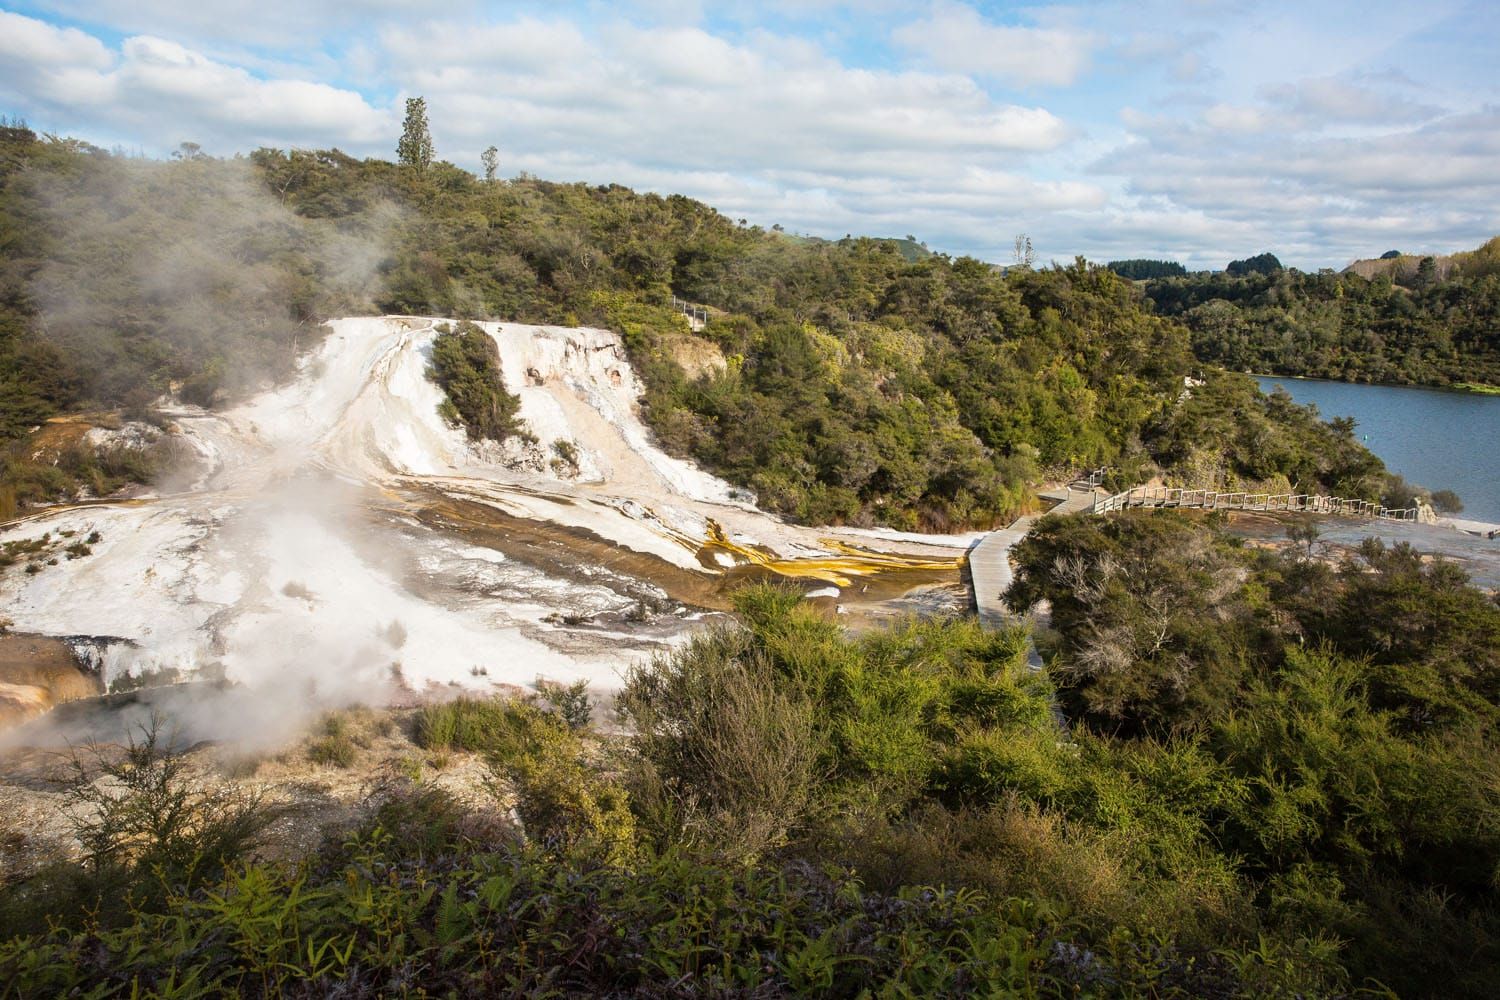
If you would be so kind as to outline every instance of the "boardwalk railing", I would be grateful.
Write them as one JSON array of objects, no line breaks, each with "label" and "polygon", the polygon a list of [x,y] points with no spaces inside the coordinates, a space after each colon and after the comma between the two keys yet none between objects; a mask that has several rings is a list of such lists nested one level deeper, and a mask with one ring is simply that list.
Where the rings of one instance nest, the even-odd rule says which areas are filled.
[{"label": "boardwalk railing", "polygon": [[691,323],[697,323],[696,329],[700,328],[707,323],[709,316],[707,308],[703,306],[690,303],[673,295],[671,300],[673,308],[687,316]]},{"label": "boardwalk railing", "polygon": [[1095,500],[1090,512],[1098,514],[1134,507],[1222,509],[1275,512],[1299,512],[1405,521],[1418,521],[1420,508],[1393,509],[1362,500],[1352,500],[1323,495],[1228,492],[1167,487],[1141,486]]},{"label": "boardwalk railing", "polygon": [[1095,489],[1101,485],[1108,471],[1108,467],[1100,467],[1080,476],[1069,484],[1069,488],[1086,491]]}]

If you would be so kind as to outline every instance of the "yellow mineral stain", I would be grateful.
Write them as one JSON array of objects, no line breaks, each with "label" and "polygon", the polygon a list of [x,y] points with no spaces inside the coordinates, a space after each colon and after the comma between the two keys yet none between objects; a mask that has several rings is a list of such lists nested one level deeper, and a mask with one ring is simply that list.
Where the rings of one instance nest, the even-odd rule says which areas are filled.
[{"label": "yellow mineral stain", "polygon": [[849,586],[852,578],[872,576],[885,573],[913,571],[956,571],[963,565],[963,555],[948,559],[879,552],[858,547],[836,539],[820,539],[820,543],[839,555],[802,558],[783,558],[759,548],[737,544],[731,540],[720,524],[710,519],[708,523],[708,539],[698,550],[699,560],[709,566],[723,566],[718,554],[727,554],[740,566],[756,566],[785,577],[815,579],[843,587]]}]

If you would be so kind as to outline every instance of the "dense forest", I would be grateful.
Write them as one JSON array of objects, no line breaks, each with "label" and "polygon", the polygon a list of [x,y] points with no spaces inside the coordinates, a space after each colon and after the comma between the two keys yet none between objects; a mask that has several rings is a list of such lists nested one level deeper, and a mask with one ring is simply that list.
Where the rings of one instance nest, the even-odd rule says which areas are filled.
[{"label": "dense forest", "polygon": [[[319,151],[265,149],[229,160],[209,159],[189,146],[167,163],[124,158],[76,141],[40,137],[14,123],[0,131],[0,216],[5,220],[0,295],[0,433],[15,442],[49,415],[81,409],[149,418],[152,401],[164,393],[213,406],[289,374],[328,316],[375,311],[604,326],[620,332],[646,387],[645,417],[665,447],[755,491],[764,507],[802,520],[935,528],[991,525],[1031,504],[1029,486],[1045,475],[1107,463],[1132,482],[1159,473],[1199,486],[1263,486],[1377,498],[1384,487],[1380,468],[1345,434],[1216,374],[1209,389],[1184,392],[1185,378],[1202,374],[1180,323],[1154,314],[1136,287],[1106,269],[1085,264],[1004,272],[978,260],[926,253],[910,239],[813,240],[745,226],[690,198],[638,194],[623,187],[485,180],[440,161],[422,168]],[[121,477],[73,474],[100,459],[77,449],[12,448],[0,487],[0,511],[113,486]],[[1274,451],[1230,446],[1231,428],[1263,428],[1281,443]],[[707,328],[695,335],[671,305],[673,295],[709,307]]]},{"label": "dense forest", "polygon": [[1184,265],[1174,261],[1150,259],[1128,259],[1109,262],[1106,266],[1125,279],[1133,281],[1187,275]]},{"label": "dense forest", "polygon": [[1260,258],[1250,258],[1238,272],[1202,273],[1153,280],[1144,287],[1158,313],[1182,320],[1191,331],[1193,352],[1201,361],[1235,370],[1361,382],[1442,386],[1500,386],[1500,241],[1500,237],[1471,253],[1454,255],[1455,267],[1442,279],[1428,257],[1407,269],[1392,268],[1368,279],[1356,273],[1306,273],[1276,266],[1248,267]]},{"label": "dense forest", "polygon": [[[986,630],[971,619],[909,621],[853,636],[793,593],[763,586],[738,593],[739,618],[632,672],[619,702],[630,735],[603,738],[588,728],[588,709],[559,690],[531,700],[460,700],[421,708],[409,725],[429,754],[479,753],[495,777],[493,800],[461,802],[429,782],[419,761],[383,785],[377,807],[305,858],[251,861],[276,813],[242,787],[208,784],[148,732],[100,785],[86,765],[72,794],[108,807],[79,826],[85,857],[9,872],[0,905],[0,976],[22,995],[133,995],[389,995],[1322,997],[1389,988],[1406,997],[1490,997],[1500,972],[1500,746],[1500,607],[1453,567],[1372,542],[1343,570],[1314,558],[1315,532],[1283,554],[1243,548],[1208,522],[1138,511],[1109,519],[1046,519],[1022,545],[1012,603],[1053,602],[1048,671],[1027,668],[1025,630]],[[355,750],[333,717],[312,752],[335,764]]]}]

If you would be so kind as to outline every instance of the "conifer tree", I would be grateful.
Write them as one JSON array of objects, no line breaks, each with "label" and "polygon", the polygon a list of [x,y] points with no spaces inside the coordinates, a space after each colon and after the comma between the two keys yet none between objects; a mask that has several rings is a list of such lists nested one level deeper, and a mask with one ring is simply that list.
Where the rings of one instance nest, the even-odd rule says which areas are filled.
[{"label": "conifer tree", "polygon": [[428,125],[425,101],[422,97],[407,98],[403,132],[397,147],[398,162],[413,168],[419,173],[424,171],[433,158],[433,144]]}]

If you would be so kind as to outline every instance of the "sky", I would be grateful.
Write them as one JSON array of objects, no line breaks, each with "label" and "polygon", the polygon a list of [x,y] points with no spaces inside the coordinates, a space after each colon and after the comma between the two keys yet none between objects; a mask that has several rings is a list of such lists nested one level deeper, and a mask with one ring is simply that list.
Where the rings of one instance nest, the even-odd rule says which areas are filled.
[{"label": "sky", "polygon": [[482,149],[498,147],[501,174],[627,186],[700,198],[732,218],[821,237],[914,235],[935,250],[1009,263],[1017,234],[1028,234],[1040,260],[1170,258],[1200,269],[1268,250],[1299,268],[1336,267],[1392,249],[1426,253],[1472,248],[1500,231],[1500,4],[1490,0],[1086,0],[1049,4],[819,0],[555,0],[551,3],[375,0],[0,0],[0,112],[43,131],[162,157],[187,140],[221,156],[265,146],[337,149],[393,159],[406,97],[425,96],[438,157],[477,172]]}]

